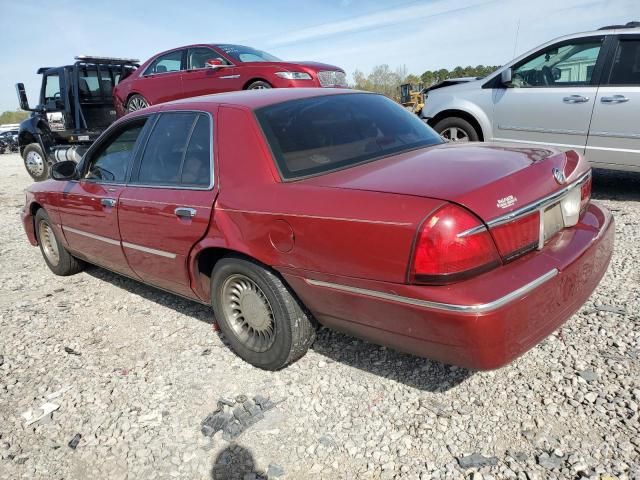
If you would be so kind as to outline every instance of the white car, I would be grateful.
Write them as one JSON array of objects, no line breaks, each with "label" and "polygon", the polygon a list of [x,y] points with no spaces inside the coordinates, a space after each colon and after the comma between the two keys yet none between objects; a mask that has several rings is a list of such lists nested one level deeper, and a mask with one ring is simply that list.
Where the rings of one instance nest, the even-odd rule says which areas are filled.
[{"label": "white car", "polygon": [[553,40],[518,57],[485,78],[429,91],[421,115],[441,136],[450,141],[503,141],[556,146],[565,149],[574,149],[584,154],[594,167],[611,169],[640,171],[640,22],[630,22],[626,25],[605,27],[596,31],[570,35]]}]

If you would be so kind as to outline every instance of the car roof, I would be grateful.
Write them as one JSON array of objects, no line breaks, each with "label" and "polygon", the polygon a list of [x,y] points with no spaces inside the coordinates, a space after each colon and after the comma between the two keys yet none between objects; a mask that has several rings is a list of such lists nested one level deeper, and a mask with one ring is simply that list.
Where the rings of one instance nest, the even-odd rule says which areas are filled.
[{"label": "car roof", "polygon": [[185,110],[191,109],[198,110],[209,110],[216,105],[229,105],[238,106],[253,110],[266,106],[281,103],[292,100],[325,96],[356,93],[361,94],[372,94],[368,92],[344,88],[281,88],[279,89],[264,89],[235,91],[176,100],[150,107],[146,111]]}]

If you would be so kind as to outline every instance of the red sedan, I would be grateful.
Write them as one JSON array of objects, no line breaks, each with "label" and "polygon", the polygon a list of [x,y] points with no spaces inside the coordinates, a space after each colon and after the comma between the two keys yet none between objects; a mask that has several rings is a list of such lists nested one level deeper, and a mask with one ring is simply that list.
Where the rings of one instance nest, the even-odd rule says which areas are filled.
[{"label": "red sedan", "polygon": [[48,267],[59,276],[77,273],[86,261],[211,306],[222,332],[239,357],[264,369],[279,369],[303,355],[313,341],[317,323],[405,351],[480,370],[501,367],[541,341],[579,309],[599,283],[610,261],[615,237],[611,213],[590,201],[591,171],[586,161],[574,151],[562,152],[549,148],[483,144],[444,144],[436,133],[413,115],[384,96],[348,90],[284,89],[263,92],[236,92],[163,104],[127,116],[110,127],[77,165],[69,161],[53,165],[53,179],[30,186],[22,216],[29,242],[40,247]]},{"label": "red sedan", "polygon": [[259,89],[305,87],[347,87],[346,76],[343,70],[335,66],[314,62],[285,62],[268,53],[245,46],[225,44],[197,44],[178,48],[163,52],[149,59],[132,74],[120,82],[114,90],[114,99],[118,117],[130,112],[168,101],[184,98],[231,91]]}]

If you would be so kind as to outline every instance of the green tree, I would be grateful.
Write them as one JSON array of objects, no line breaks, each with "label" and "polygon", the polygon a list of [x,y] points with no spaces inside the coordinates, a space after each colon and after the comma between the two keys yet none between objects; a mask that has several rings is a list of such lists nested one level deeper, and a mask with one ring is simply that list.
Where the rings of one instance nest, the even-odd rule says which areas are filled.
[{"label": "green tree", "polygon": [[10,124],[19,123],[25,119],[29,116],[29,112],[27,112],[20,110],[14,111],[6,111],[0,114],[0,124]]}]

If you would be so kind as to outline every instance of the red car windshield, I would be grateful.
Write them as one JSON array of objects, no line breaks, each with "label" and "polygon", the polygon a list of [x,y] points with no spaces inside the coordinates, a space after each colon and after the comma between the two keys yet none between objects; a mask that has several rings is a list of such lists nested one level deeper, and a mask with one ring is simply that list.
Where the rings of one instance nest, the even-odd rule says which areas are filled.
[{"label": "red car windshield", "polygon": [[278,62],[282,60],[266,52],[254,49],[246,46],[225,44],[223,45],[216,45],[220,50],[233,59],[239,62]]},{"label": "red car windshield", "polygon": [[354,93],[350,94],[331,95],[295,100],[269,106],[256,110],[256,115],[270,146],[281,174],[286,180],[333,171],[401,152],[442,143],[442,138],[416,116],[386,97],[374,94]]}]

